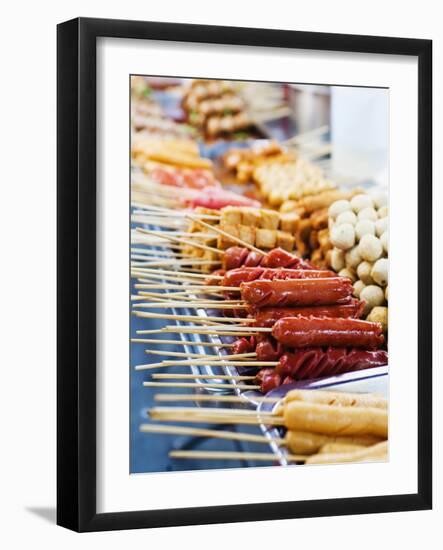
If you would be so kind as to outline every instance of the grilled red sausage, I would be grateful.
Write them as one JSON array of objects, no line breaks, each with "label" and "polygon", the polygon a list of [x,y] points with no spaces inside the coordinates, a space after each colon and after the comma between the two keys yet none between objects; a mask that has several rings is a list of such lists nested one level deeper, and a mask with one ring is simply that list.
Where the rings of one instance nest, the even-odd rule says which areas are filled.
[{"label": "grilled red sausage", "polygon": [[241,283],[245,282],[249,282],[260,279],[263,280],[281,280],[307,278],[323,278],[332,277],[335,275],[333,272],[325,270],[307,270],[299,269],[277,268],[266,268],[259,266],[252,268],[248,267],[244,267],[231,270],[225,273],[223,280],[221,281],[221,285],[226,286],[240,286]]},{"label": "grilled red sausage", "polygon": [[256,319],[256,326],[271,327],[281,318],[288,317],[302,316],[307,317],[311,316],[318,317],[341,318],[359,318],[362,314],[364,307],[364,302],[356,299],[352,298],[348,304],[324,306],[300,307],[272,307],[259,309],[251,308],[248,312],[250,316]]},{"label": "grilled red sausage", "polygon": [[280,248],[273,249],[268,253],[259,254],[246,248],[238,247],[234,246],[227,249],[223,256],[223,268],[227,270],[234,269],[244,266],[249,267],[253,267],[260,266],[270,268],[276,268],[283,267],[297,269],[316,269],[313,264],[303,259]]},{"label": "grilled red sausage", "polygon": [[284,345],[296,348],[304,348],[317,346],[350,347],[373,349],[380,347],[384,341],[381,324],[355,319],[304,317],[287,317],[277,321],[272,330],[272,336]]},{"label": "grilled red sausage", "polygon": [[320,279],[305,279],[275,280],[271,281],[265,280],[258,280],[247,283],[242,283],[240,287],[242,299],[249,304],[259,308],[265,307],[304,306],[343,304],[350,302],[353,289],[351,281],[349,279],[341,277],[331,277]]}]

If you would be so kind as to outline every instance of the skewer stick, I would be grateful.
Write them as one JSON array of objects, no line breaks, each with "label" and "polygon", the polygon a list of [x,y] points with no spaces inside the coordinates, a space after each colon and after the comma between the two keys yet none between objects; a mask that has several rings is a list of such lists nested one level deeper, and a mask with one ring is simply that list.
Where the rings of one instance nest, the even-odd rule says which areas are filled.
[{"label": "skewer stick", "polygon": [[241,239],[235,236],[233,236],[216,226],[212,226],[203,221],[196,218],[189,214],[188,213],[187,218],[225,237],[231,241],[235,242],[239,244],[244,247],[256,252],[262,255],[266,255],[268,254],[252,245]]},{"label": "skewer stick", "polygon": [[167,360],[157,363],[139,365],[135,366],[135,370],[151,370],[164,367],[175,366],[232,366],[239,367],[237,366],[250,367],[276,367],[279,363],[275,361],[238,361],[226,359],[190,359],[181,361],[179,360]]},{"label": "skewer stick", "polygon": [[274,413],[261,413],[255,410],[239,408],[237,409],[228,408],[196,407],[157,407],[155,408],[149,409],[149,415],[154,414],[170,413],[182,415],[183,421],[189,417],[199,416],[205,416],[208,414],[212,416],[220,416],[220,417],[236,415],[240,417],[253,417],[251,418],[265,417],[269,416],[273,418],[277,417],[282,418],[281,415]]},{"label": "skewer stick", "polygon": [[[190,357],[213,358],[218,356],[198,353],[176,352],[167,352],[163,350],[156,350],[146,349],[145,353],[149,355],[169,355],[177,357]],[[217,357],[245,358],[256,357],[256,352],[251,352],[247,353],[231,355],[219,356]]]},{"label": "skewer stick", "polygon": [[[166,360],[156,363],[137,365],[134,367],[136,371],[143,370],[151,370],[164,367],[175,366],[247,366],[258,367],[265,366],[272,367],[278,365],[278,362],[240,361],[235,359],[241,359],[242,354],[238,354],[231,356],[227,355],[223,356],[212,356],[207,358],[197,359],[175,360]],[[234,359],[229,359],[231,357]]]},{"label": "skewer stick", "polygon": [[[155,387],[194,388],[198,387],[226,389],[229,384],[223,383],[208,383],[198,382],[194,383],[190,382],[177,383],[163,382],[143,382],[144,387]],[[240,390],[255,389],[260,389],[260,386],[242,384],[238,384],[234,387]],[[173,419],[180,422],[184,420],[176,417]]]},{"label": "skewer stick", "polygon": [[131,276],[134,278],[138,278],[140,282],[135,284],[135,288],[144,288],[140,284],[153,284],[161,280],[168,280],[183,283],[196,285],[200,282],[187,276],[183,277],[179,275],[175,277],[176,276],[168,275],[164,276],[149,272],[145,272],[144,269],[135,268],[131,270]]},{"label": "skewer stick", "polygon": [[[172,402],[176,403],[181,401],[186,402],[190,401],[193,402],[216,402],[239,403],[247,403],[248,401],[245,397],[233,395],[216,395],[193,393],[195,394],[175,394],[166,393],[162,394],[154,394],[154,400],[160,402]],[[260,403],[272,403],[270,404],[278,403],[282,399],[275,397],[262,397],[254,396],[252,401]]]},{"label": "skewer stick", "polygon": [[[197,278],[207,279],[208,275],[203,274],[199,273],[199,274],[183,271],[164,270],[164,269],[160,270],[156,269],[143,268],[143,271],[152,273],[157,275],[160,273],[164,275],[182,276],[192,278]],[[223,279],[223,276],[210,275],[210,278],[215,280],[215,279],[219,280]]]},{"label": "skewer stick", "polygon": [[[179,340],[173,340],[151,339],[140,339],[134,338],[130,340],[136,343],[157,344],[191,346],[200,346],[209,347],[228,348],[233,347],[234,344],[230,344],[224,343],[220,344],[209,342],[192,342],[188,341],[184,342]],[[145,332],[142,330],[140,331],[135,331],[139,334],[143,334]]]},{"label": "skewer stick", "polygon": [[[194,327],[190,330],[187,330],[187,327],[182,327],[175,325],[169,327],[164,327],[160,329],[153,329],[144,331],[143,334],[159,334],[170,333],[177,334],[175,333],[196,334],[212,335],[221,336],[251,336],[251,333],[246,331],[250,327],[246,327],[245,332],[234,332],[226,330],[224,331],[217,328],[217,331],[202,330],[198,331],[198,327]],[[199,342],[189,343],[192,344],[200,344]],[[203,329],[206,327],[201,327],[199,328]],[[208,327],[208,329],[213,327]]]},{"label": "skewer stick", "polygon": [[163,301],[159,302],[154,302],[140,303],[134,304],[134,307],[147,308],[153,309],[156,308],[164,309],[173,308],[179,308],[202,309],[245,309],[250,307],[242,303],[236,304],[221,302],[191,302],[184,301],[170,302]]},{"label": "skewer stick", "polygon": [[[186,326],[168,325],[163,329],[169,329],[174,330],[179,333],[216,334],[221,334],[216,331],[225,331],[229,330],[231,336],[237,336],[237,331],[243,331],[246,330],[242,327],[226,325],[219,325],[213,326],[207,329],[203,329],[202,327],[190,325]],[[272,332],[272,328],[262,327],[247,327],[250,336],[252,332],[263,332],[268,333]]]},{"label": "skewer stick", "polygon": [[[222,460],[243,460],[266,461],[274,462],[279,460],[278,456],[272,453],[237,452],[223,451],[213,451],[176,450],[168,452],[171,458],[191,459]],[[285,455],[285,459],[292,462],[304,462],[308,457],[301,455],[295,455],[290,454]]]},{"label": "skewer stick", "polygon": [[[168,408],[158,407],[149,410],[149,415],[152,419],[166,421],[185,422],[224,424],[240,424],[259,425],[263,424],[277,426],[284,426],[284,418],[278,416],[258,414],[254,411],[247,411],[255,413],[253,415],[239,414],[237,412],[229,413],[229,409],[225,409],[222,414],[215,412],[223,409],[210,408],[205,410],[199,407],[192,408],[197,411],[204,411],[203,413],[190,415],[191,414],[184,414],[181,408],[175,407]],[[159,385],[165,383],[157,382],[145,382],[144,385]],[[223,384],[212,385],[209,387],[229,387],[229,385]],[[202,386],[203,384],[195,382],[195,386]],[[240,388],[241,384],[234,386]]]},{"label": "skewer stick", "polygon": [[243,376],[239,375],[235,376],[225,375],[203,375],[185,374],[179,375],[181,374],[163,373],[152,374],[152,379],[168,379],[185,380],[189,379],[202,380],[231,380],[242,381],[253,380],[256,378],[253,376]]},{"label": "skewer stick", "polygon": [[[211,316],[205,317],[194,315],[189,315],[169,314],[149,312],[139,311],[133,312],[137,317],[144,318],[149,318],[171,320],[176,320],[194,322],[204,324],[207,322],[209,324],[213,322],[220,322],[220,318]],[[237,318],[228,318],[223,319],[223,322],[233,323],[234,325],[238,325],[247,324],[255,321],[255,319]],[[144,332],[136,332],[142,334]]]},{"label": "skewer stick", "polygon": [[[240,291],[239,287],[227,286],[200,285],[202,284],[194,286],[186,286],[186,292],[192,293],[192,291],[201,292],[211,292],[218,291],[222,292],[227,291]],[[159,289],[170,290],[183,289],[185,286],[177,284],[161,283],[157,284],[147,285],[143,288],[150,289]]]},{"label": "skewer stick", "polygon": [[[199,437],[244,441],[269,444],[270,439],[264,435],[259,435],[242,432],[226,431],[196,428],[185,426],[180,426],[157,424],[142,424],[139,428],[141,432],[148,433],[154,433],[180,435],[189,435]],[[281,438],[276,438],[271,440],[279,444],[283,444],[284,440]]]},{"label": "skewer stick", "polygon": [[[142,228],[136,228],[136,231],[149,235],[160,236],[163,238],[172,242],[177,242],[181,244],[184,244],[196,247],[205,250],[223,255],[225,253],[216,248],[205,245],[201,243],[198,243],[177,237],[173,237],[169,235],[160,235],[156,232]],[[213,226],[207,224],[210,228]],[[207,222],[200,222],[205,224]]]},{"label": "skewer stick", "polygon": [[180,266],[187,265],[200,265],[198,266],[207,265],[220,265],[220,262],[216,260],[207,260],[187,258],[180,258],[178,259],[174,259],[162,261],[133,262],[131,262],[131,267],[142,267],[146,266],[151,267],[160,267],[174,265]]}]

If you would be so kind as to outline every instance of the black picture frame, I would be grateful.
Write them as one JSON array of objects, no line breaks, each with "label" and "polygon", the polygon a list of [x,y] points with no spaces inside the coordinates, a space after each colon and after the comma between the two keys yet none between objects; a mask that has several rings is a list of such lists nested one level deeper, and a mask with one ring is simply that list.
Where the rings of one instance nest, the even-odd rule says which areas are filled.
[{"label": "black picture frame", "polygon": [[[58,58],[57,63],[57,178],[58,182],[57,217],[57,286],[57,365],[57,524],[77,531],[91,531],[251,521],[430,509],[432,505],[432,42],[428,40],[242,28],[133,21],[79,18],[58,24],[57,35]],[[96,43],[97,37],[147,39],[203,43],[416,56],[418,60],[418,396],[418,491],[414,494],[292,502],[268,503],[97,514],[96,509],[96,255]]]}]

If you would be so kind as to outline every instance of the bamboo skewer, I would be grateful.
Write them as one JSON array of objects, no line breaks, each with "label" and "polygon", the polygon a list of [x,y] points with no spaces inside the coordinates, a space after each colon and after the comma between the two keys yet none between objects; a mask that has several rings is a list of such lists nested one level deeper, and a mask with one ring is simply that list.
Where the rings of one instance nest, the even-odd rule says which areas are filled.
[{"label": "bamboo skewer", "polygon": [[[143,318],[149,318],[171,320],[186,321],[199,323],[204,324],[209,324],[213,323],[220,322],[220,318],[211,316],[205,317],[194,315],[189,315],[169,314],[149,312],[139,311],[132,312],[138,317]],[[245,325],[251,322],[255,322],[255,319],[235,318],[225,318],[222,322],[227,322],[236,325]]]},{"label": "bamboo skewer", "polygon": [[[169,456],[173,458],[191,459],[222,460],[243,460],[268,461],[272,462],[280,460],[278,456],[272,453],[241,452],[219,451],[174,450],[169,452]],[[304,462],[308,457],[301,455],[295,455],[289,454],[285,456],[285,460],[293,462]]]},{"label": "bamboo skewer", "polygon": [[[130,341],[137,343],[155,344],[176,345],[187,346],[185,345],[191,346],[195,345],[207,347],[228,348],[233,347],[233,344],[221,343],[221,344],[209,342],[195,342],[175,340],[149,339],[134,338]],[[145,331],[135,331],[139,334],[143,334]]]},{"label": "bamboo skewer", "polygon": [[197,265],[201,266],[206,265],[220,265],[220,261],[214,260],[207,260],[187,258],[181,258],[177,259],[173,259],[166,261],[158,261],[136,262],[131,262],[131,267],[145,267],[143,266],[152,267],[160,267],[174,265],[180,266],[185,265]]},{"label": "bamboo skewer", "polygon": [[[186,286],[186,291],[184,291],[188,293],[197,292],[211,292],[218,291],[222,292],[227,291],[234,291],[238,292],[240,291],[239,287],[216,285],[218,286],[208,285],[204,285],[200,284],[195,286]],[[163,283],[157,283],[159,284],[145,285],[144,288],[149,289],[170,290],[183,289],[184,285]]]},{"label": "bamboo skewer", "polygon": [[[146,349],[145,353],[149,355],[169,355],[177,357],[190,357],[213,358],[218,356],[198,353],[176,352],[170,352],[159,350]],[[235,358],[233,357],[241,358],[256,357],[256,352],[250,352],[246,353],[226,356],[224,357],[228,357]]]},{"label": "bamboo skewer", "polygon": [[[171,270],[163,270],[144,268],[143,269],[144,272],[151,273],[158,275],[160,273],[163,275],[171,275],[176,277],[181,276],[191,278],[203,279],[207,279],[208,275],[203,274],[199,273],[194,273],[183,271],[180,272]],[[216,279],[220,280],[224,277],[210,274],[210,278],[215,280]]]},{"label": "bamboo skewer", "polygon": [[200,374],[202,375],[186,374],[182,374],[162,373],[152,374],[152,379],[168,379],[185,380],[189,379],[202,380],[229,380],[242,381],[253,380],[256,378],[253,376],[244,376],[238,375],[234,376],[228,375],[208,375]]},{"label": "bamboo skewer", "polygon": [[181,361],[166,360],[158,363],[146,364],[134,366],[135,370],[152,370],[158,368],[174,366],[232,366],[239,367],[237,366],[250,367],[275,367],[280,363],[273,361],[238,361],[226,359],[195,359],[197,360],[190,359]]},{"label": "bamboo skewer", "polygon": [[[192,246],[208,251],[217,253],[222,255],[225,253],[216,248],[205,245],[201,243],[198,243],[177,237],[173,237],[169,235],[162,235],[162,238],[175,242]],[[136,228],[137,231],[146,234],[150,235],[159,236],[158,232],[153,231],[142,228]],[[208,224],[210,228],[213,227]],[[204,223],[206,222],[201,222]]]},{"label": "bamboo skewer", "polygon": [[[258,425],[263,424],[277,426],[284,426],[284,417],[268,414],[260,414],[255,411],[246,411],[229,413],[229,409],[219,409],[213,408],[205,409],[197,407],[193,408],[188,408],[188,410],[201,411],[193,414],[184,413],[183,408],[177,407],[158,407],[149,410],[149,416],[155,420],[182,422],[210,423],[233,424],[247,424]],[[179,387],[202,387],[225,388],[230,385],[224,384],[212,384],[196,383],[193,385],[190,383],[181,383]],[[156,382],[143,382],[145,386],[163,387],[168,383]],[[238,384],[235,387],[240,389],[242,385]],[[253,413],[252,415],[244,413]],[[250,389],[250,386],[245,387]]]},{"label": "bamboo skewer", "polygon": [[237,304],[227,303],[222,301],[214,303],[212,302],[191,302],[193,301],[171,302],[162,301],[160,302],[156,302],[140,303],[134,304],[134,307],[147,308],[153,309],[158,308],[162,309],[175,308],[205,309],[246,309],[248,306],[242,303]]},{"label": "bamboo skewer", "polygon": [[[185,329],[187,328],[175,325],[171,327],[164,327],[160,329],[149,329],[143,332],[143,334],[161,334],[168,333],[179,334],[177,333],[192,334],[214,335],[217,336],[251,336],[251,332],[235,332],[224,330],[217,329],[217,331],[210,331],[213,327],[208,326],[207,330],[198,332],[197,329],[199,327],[194,327],[191,332]],[[200,344],[200,342],[189,342],[189,344]],[[203,329],[206,327],[200,327]],[[246,329],[250,329],[247,326]]]},{"label": "bamboo skewer", "polygon": [[[216,325],[206,329],[202,327],[189,325],[187,326],[168,325],[164,327],[165,331],[170,330],[176,331],[177,333],[214,334],[218,334],[217,330],[224,331],[230,330],[229,334],[233,336],[237,336],[237,331],[244,332],[244,328],[243,327],[224,325]],[[253,332],[260,332],[271,333],[273,329],[265,327],[247,327],[249,336]]]},{"label": "bamboo skewer", "polygon": [[[267,436],[251,434],[243,432],[225,431],[197,428],[185,426],[180,426],[156,424],[142,424],[139,428],[141,432],[148,433],[160,433],[197,436],[199,437],[223,439],[261,443],[269,444],[270,439]],[[280,438],[275,438],[273,441],[280,444],[284,444],[284,439]]]},{"label": "bamboo skewer", "polygon": [[[194,402],[211,402],[244,403],[248,403],[248,401],[245,397],[233,395],[221,395],[201,394],[197,393],[191,394],[173,394],[166,393],[162,394],[154,394],[154,400],[160,402],[173,402],[175,403],[180,401],[187,402],[189,401]],[[272,403],[270,404],[278,403],[282,399],[275,397],[262,397],[254,396],[252,401],[259,403]]]},{"label": "bamboo skewer", "polygon": [[[216,356],[214,355],[200,359],[172,360],[166,360],[156,363],[137,365],[134,367],[136,371],[143,370],[151,370],[164,367],[175,366],[234,366],[265,367],[263,366],[272,367],[277,366],[279,362],[250,361],[236,360],[241,358],[247,354],[238,354],[234,355]],[[246,360],[249,357],[245,357]]]},{"label": "bamboo skewer", "polygon": [[[144,387],[164,387],[187,388],[193,388],[198,387],[225,389],[231,385],[225,383],[212,383],[194,382],[196,383],[188,382],[179,383],[159,382],[143,382]],[[255,385],[238,384],[234,387],[240,390],[260,389],[261,386]],[[175,418],[176,421],[182,421],[181,419]]]}]

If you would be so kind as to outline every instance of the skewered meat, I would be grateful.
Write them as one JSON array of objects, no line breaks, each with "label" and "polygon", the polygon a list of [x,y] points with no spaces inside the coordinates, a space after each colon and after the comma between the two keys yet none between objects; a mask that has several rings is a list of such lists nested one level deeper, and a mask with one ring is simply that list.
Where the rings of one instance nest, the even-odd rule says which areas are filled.
[{"label": "skewered meat", "polygon": [[350,303],[353,288],[350,280],[345,278],[337,277],[330,277],[319,279],[301,279],[279,280],[267,281],[269,280],[258,280],[247,283],[241,283],[240,288],[242,299],[249,304],[259,308],[274,306],[280,307],[287,306],[308,306],[342,304]]},{"label": "skewered meat", "polygon": [[296,348],[306,348],[315,346],[354,347],[369,349],[375,349],[383,345],[384,339],[381,324],[357,319],[302,317],[287,317],[277,321],[272,330],[272,336],[282,344]]}]

